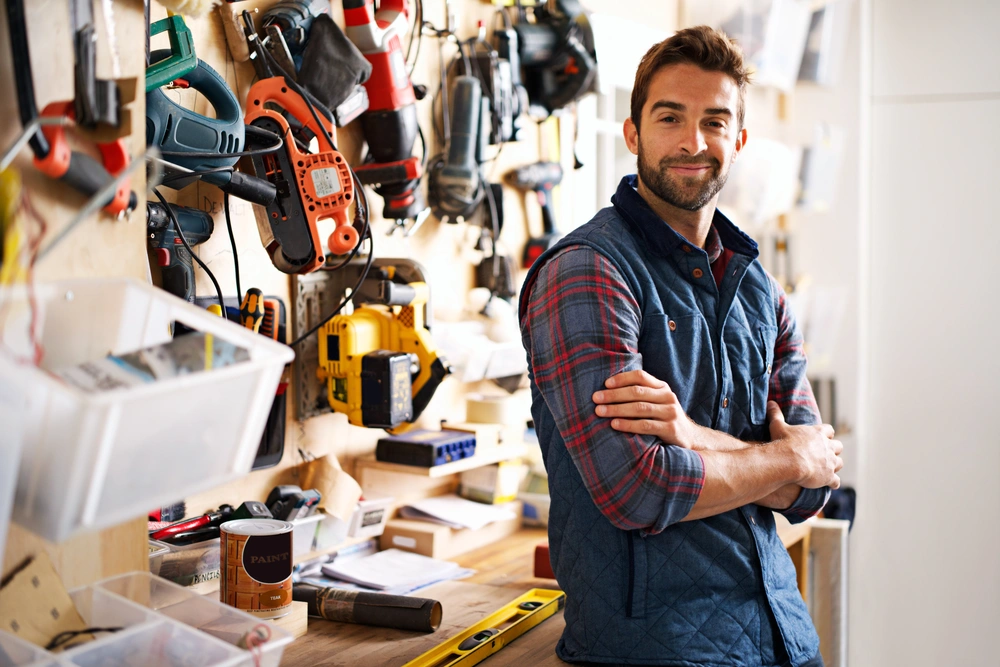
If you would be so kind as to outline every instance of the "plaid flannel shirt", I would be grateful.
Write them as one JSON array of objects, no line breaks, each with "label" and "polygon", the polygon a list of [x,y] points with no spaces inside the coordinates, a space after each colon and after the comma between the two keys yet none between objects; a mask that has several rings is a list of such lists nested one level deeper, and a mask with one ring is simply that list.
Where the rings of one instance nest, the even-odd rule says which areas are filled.
[{"label": "plaid flannel shirt", "polygon": [[[536,386],[540,389],[569,451],[597,508],[617,527],[624,530],[641,529],[652,535],[683,519],[695,504],[704,485],[704,464],[700,453],[663,442],[653,436],[623,433],[612,429],[608,418],[597,417],[588,387],[594,384],[586,378],[607,378],[629,368],[642,367],[638,347],[642,315],[627,283],[611,262],[590,247],[572,245],[555,255],[541,268],[532,284],[525,286],[530,296],[521,327],[529,330],[531,362]],[[819,422],[819,411],[805,372],[803,342],[787,303],[785,292],[772,276],[778,331],[768,398],[777,402],[786,415],[792,405],[808,408]],[[829,489],[804,489],[790,508],[780,511],[794,524],[818,513],[829,498]],[[718,285],[733,253],[723,246],[713,225],[705,246]]]}]

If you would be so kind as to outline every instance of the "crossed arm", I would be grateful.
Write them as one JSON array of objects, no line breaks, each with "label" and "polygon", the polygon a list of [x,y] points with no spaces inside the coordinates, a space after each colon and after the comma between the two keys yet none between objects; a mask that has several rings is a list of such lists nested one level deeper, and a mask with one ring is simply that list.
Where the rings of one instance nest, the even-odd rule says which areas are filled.
[{"label": "crossed arm", "polygon": [[698,425],[688,418],[667,384],[642,370],[635,370],[612,376],[605,384],[606,388],[594,393],[595,414],[610,421],[611,428],[624,433],[643,433],[653,435],[666,444],[695,450],[701,453],[705,467],[705,483],[698,500],[684,520],[695,520],[730,510],[748,503],[754,503],[777,510],[787,510],[801,497],[803,489],[838,488],[841,481],[837,475],[843,464],[840,458],[842,447],[830,425],[788,425],[777,402],[768,401],[767,410],[771,439],[770,443],[747,443],[721,432]]},{"label": "crossed arm", "polygon": [[[777,421],[772,420],[772,442],[751,447],[730,437],[693,424],[678,405],[669,403],[665,386],[644,388],[639,394],[660,391],[655,400],[640,401],[613,393],[605,404],[610,411],[626,410],[635,403],[669,409],[673,418],[658,412],[652,421],[634,430],[615,428],[611,414],[598,415],[593,397],[596,391],[607,391],[607,378],[629,371],[641,372],[642,360],[637,348],[641,319],[639,308],[621,275],[607,259],[587,247],[571,247],[548,261],[527,289],[529,296],[521,315],[525,346],[530,356],[534,381],[595,504],[612,523],[621,528],[659,532],[677,521],[703,518],[758,501],[778,507],[799,497],[799,487],[818,488],[837,483],[835,470],[839,470],[839,445],[819,426],[787,426],[788,432],[775,432]],[[618,420],[635,421],[622,412]]]}]

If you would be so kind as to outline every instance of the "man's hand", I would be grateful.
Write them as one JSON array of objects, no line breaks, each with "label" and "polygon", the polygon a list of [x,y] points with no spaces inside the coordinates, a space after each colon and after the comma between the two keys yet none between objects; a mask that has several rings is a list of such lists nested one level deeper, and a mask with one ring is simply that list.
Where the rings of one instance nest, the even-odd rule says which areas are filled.
[{"label": "man's hand", "polygon": [[642,370],[636,370],[618,374],[605,381],[606,389],[593,393],[593,401],[597,404],[596,413],[600,417],[611,418],[611,428],[623,432],[653,435],[666,443],[690,449],[699,449],[699,427],[685,413],[676,396],[665,382]]},{"label": "man's hand", "polygon": [[788,425],[777,403],[769,400],[767,410],[772,445],[778,445],[785,449],[794,460],[800,477],[797,483],[804,488],[820,488],[826,486],[835,489],[840,487],[840,479],[837,473],[843,468],[843,461],[840,456],[843,450],[843,444],[834,438],[834,429],[830,424],[816,425]]}]

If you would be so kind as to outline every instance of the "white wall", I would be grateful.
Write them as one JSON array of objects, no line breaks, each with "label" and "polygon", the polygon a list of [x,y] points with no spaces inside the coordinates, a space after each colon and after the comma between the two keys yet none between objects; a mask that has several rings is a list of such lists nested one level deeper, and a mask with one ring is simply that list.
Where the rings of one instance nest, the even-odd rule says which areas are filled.
[{"label": "white wall", "polygon": [[992,251],[1000,245],[1000,227],[993,198],[1000,184],[1000,50],[995,32],[1000,20],[1000,3],[990,0],[956,0],[947,4],[922,0],[866,0],[862,3],[868,86],[862,113],[870,144],[867,219],[867,255],[861,260],[868,303],[862,330],[865,388],[858,516],[852,540],[850,656],[852,667],[971,665],[1000,665],[996,636],[1000,619],[1000,438],[996,425],[1000,355],[997,344],[1000,270]]}]

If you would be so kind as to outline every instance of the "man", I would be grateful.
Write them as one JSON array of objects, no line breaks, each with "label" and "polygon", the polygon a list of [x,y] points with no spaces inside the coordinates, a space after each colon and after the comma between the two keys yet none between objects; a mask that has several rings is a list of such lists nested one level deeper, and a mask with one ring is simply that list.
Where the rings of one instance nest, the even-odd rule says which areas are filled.
[{"label": "man", "polygon": [[532,412],[548,470],[551,499],[549,529],[552,566],[566,595],[566,629],[556,649],[560,658],[573,663],[692,666],[821,666],[817,636],[797,587],[794,568],[775,531],[773,509],[798,522],[818,512],[839,480],[841,446],[829,426],[820,426],[799,335],[782,290],[757,262],[757,245],[716,210],[717,196],[748,136],[743,124],[747,72],[739,49],[723,35],[705,26],[679,32],[647,52],[637,72],[624,138],[637,159],[638,175],[624,178],[609,206],[541,257],[526,277],[519,310],[532,381]]}]

